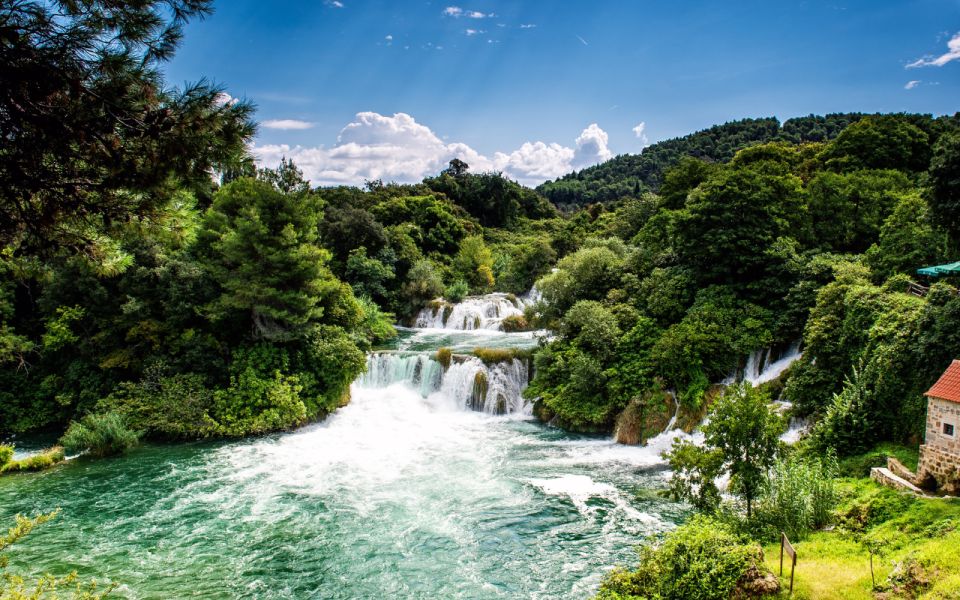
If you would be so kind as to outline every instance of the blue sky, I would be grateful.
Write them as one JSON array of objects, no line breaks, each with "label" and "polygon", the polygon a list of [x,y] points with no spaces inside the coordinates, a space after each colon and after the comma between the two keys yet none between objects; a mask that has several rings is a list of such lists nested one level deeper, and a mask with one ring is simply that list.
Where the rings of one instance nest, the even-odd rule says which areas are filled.
[{"label": "blue sky", "polygon": [[281,155],[293,156],[315,183],[361,183],[366,179],[413,181],[438,170],[456,154],[479,170],[496,169],[530,185],[621,153],[639,152],[644,145],[733,119],[773,115],[781,118],[841,111],[952,113],[960,109],[960,0],[935,0],[900,2],[831,0],[722,2],[487,0],[445,2],[360,0],[270,1],[226,0],[217,2],[214,16],[188,26],[183,47],[166,69],[171,86],[205,76],[223,84],[232,96],[253,100],[262,125],[254,150],[265,164],[274,164]]}]

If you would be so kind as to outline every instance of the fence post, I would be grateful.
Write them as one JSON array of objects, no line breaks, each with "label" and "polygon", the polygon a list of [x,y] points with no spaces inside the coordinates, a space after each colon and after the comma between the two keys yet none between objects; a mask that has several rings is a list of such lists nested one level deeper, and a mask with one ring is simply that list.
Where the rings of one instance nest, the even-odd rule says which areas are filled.
[{"label": "fence post", "polygon": [[783,560],[785,551],[791,558],[790,596],[792,595],[794,582],[794,576],[797,559],[797,554],[795,550],[784,532],[781,532],[780,565],[780,577],[783,577]]}]

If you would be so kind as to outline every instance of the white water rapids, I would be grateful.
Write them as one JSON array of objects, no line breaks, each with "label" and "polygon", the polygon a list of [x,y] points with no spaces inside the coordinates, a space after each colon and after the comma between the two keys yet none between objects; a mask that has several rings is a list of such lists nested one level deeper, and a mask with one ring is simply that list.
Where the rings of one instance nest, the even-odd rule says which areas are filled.
[{"label": "white water rapids", "polygon": [[[322,422],[291,433],[211,443],[142,446],[122,458],[97,461],[75,460],[40,476],[0,478],[0,519],[61,507],[60,517],[17,545],[12,571],[69,573],[120,582],[119,595],[131,598],[480,598],[542,599],[590,597],[610,566],[636,564],[635,545],[674,526],[688,510],[663,499],[665,468],[659,455],[680,432],[659,435],[646,447],[627,447],[599,437],[568,434],[535,421],[520,393],[530,375],[523,359],[489,366],[469,356],[474,346],[529,347],[537,342],[533,334],[403,329],[394,350],[370,354],[369,372],[352,385],[352,401]],[[485,402],[474,404],[474,384],[481,371],[489,381]],[[456,349],[447,371],[433,357],[440,346]]]}]

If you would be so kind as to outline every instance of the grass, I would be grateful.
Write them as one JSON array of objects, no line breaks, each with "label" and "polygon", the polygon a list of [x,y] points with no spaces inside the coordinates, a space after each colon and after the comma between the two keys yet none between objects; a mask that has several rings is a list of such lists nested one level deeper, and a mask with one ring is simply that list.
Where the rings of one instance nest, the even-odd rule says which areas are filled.
[{"label": "grass", "polygon": [[[920,498],[898,493],[866,479],[844,479],[839,483],[842,499],[838,510],[839,522],[833,531],[817,532],[794,544],[798,554],[793,598],[814,600],[874,599],[870,571],[870,555],[865,542],[872,541],[880,546],[880,555],[874,557],[874,570],[878,586],[890,595],[882,597],[935,599],[960,598],[960,499]],[[903,586],[910,578],[890,581],[891,574],[904,572],[903,567],[911,563],[919,565],[921,588],[910,590]],[[766,564],[775,573],[779,573],[779,543],[764,546]],[[788,598],[789,570],[785,565],[784,590],[780,597]]]},{"label": "grass", "polygon": [[18,460],[11,460],[0,466],[0,474],[45,470],[64,460],[65,455],[63,447],[55,446],[37,454]]},{"label": "grass", "polygon": [[485,364],[489,366],[494,364],[511,361],[515,359],[519,359],[523,360],[528,359],[532,356],[533,351],[530,349],[504,348],[477,348],[473,350],[473,355],[478,358]]},{"label": "grass", "polygon": [[436,359],[442,366],[444,370],[448,369],[451,363],[452,355],[452,350],[449,348],[443,347],[439,348],[436,354]]},{"label": "grass", "polygon": [[886,467],[887,457],[894,457],[909,469],[916,471],[919,451],[917,446],[909,447],[891,443],[883,443],[867,453],[842,460],[839,465],[841,474],[850,477],[868,477],[871,467]]}]

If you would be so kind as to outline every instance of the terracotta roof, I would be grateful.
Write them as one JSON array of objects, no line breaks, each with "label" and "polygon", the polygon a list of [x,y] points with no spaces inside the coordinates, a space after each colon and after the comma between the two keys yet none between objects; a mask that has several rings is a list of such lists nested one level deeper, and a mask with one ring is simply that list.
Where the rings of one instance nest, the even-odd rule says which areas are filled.
[{"label": "terracotta roof", "polygon": [[927,396],[960,403],[960,360],[953,360],[951,364],[932,387],[924,394]]}]

